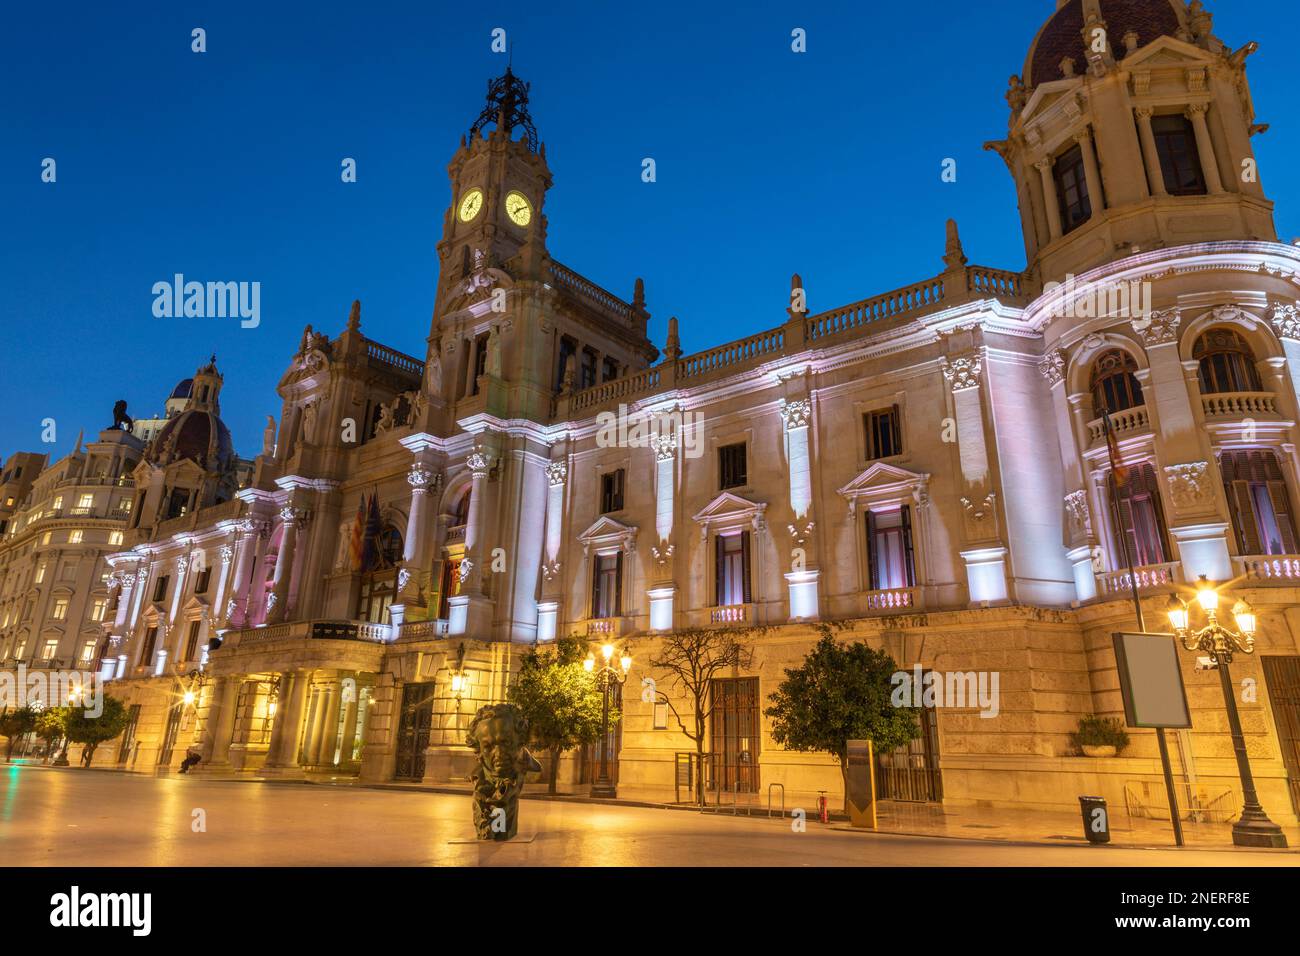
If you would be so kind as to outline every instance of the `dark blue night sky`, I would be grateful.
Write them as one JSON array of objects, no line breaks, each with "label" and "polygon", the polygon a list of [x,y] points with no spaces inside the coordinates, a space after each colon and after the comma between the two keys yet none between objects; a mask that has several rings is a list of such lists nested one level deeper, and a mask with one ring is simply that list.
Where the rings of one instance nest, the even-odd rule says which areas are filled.
[{"label": "dark blue night sky", "polygon": [[[791,271],[802,273],[814,313],[942,272],[944,219],[955,216],[972,263],[1021,270],[1024,255],[1012,185],[1002,162],[981,143],[1006,135],[1006,77],[1019,72],[1033,35],[1055,7],[1053,0],[932,0],[928,4],[827,3],[546,3],[461,4],[364,2],[11,4],[0,41],[0,254],[5,336],[0,361],[0,456],[23,449],[65,455],[83,426],[89,436],[111,423],[112,402],[124,397],[137,417],[157,413],[169,389],[215,351],[226,380],[222,411],[242,455],[259,450],[265,416],[280,412],[274,388],[307,323],[336,335],[359,297],[365,334],[423,359],[433,300],[437,242],[450,193],[445,165],[482,105],[486,82],[506,65],[490,48],[492,29],[502,26],[514,44],[514,70],[532,85],[532,109],[556,181],[546,203],[551,255],[625,298],[644,276],[653,340],[662,347],[668,316],[679,315],[684,349],[693,351],[784,322]],[[1255,142],[1282,239],[1300,234],[1300,198],[1293,177],[1300,125],[1290,102],[1298,11],[1286,0],[1210,3],[1218,34],[1230,47],[1261,41],[1249,69],[1259,120],[1274,127]],[[261,282],[261,326],[243,330],[236,319],[154,318],[151,287],[178,272],[196,280]],[[340,182],[342,158],[358,160],[358,183]],[[192,54],[190,30],[207,30],[208,53]],[[39,181],[44,157],[57,159],[57,184]],[[808,53],[791,53],[790,33],[807,30]],[[57,443],[41,445],[44,418],[57,420]],[[957,159],[957,183],[940,181],[942,161]],[[657,161],[657,183],[640,181],[644,157]]]}]

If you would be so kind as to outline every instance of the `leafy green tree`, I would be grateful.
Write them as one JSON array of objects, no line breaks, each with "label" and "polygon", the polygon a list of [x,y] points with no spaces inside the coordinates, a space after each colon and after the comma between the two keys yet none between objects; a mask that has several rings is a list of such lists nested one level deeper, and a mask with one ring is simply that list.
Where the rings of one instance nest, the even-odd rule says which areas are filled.
[{"label": "leafy green tree", "polygon": [[788,669],[765,714],[772,719],[772,738],[786,749],[802,752],[823,752],[837,756],[845,784],[845,807],[847,811],[847,741],[851,739],[871,739],[876,753],[890,752],[919,736],[919,723],[914,709],[898,707],[892,703],[891,677],[899,669],[890,655],[859,642],[844,646],[835,641],[828,626],[822,625],[820,640],[798,668]]},{"label": "leafy green tree", "polygon": [[38,716],[38,711],[29,704],[24,707],[6,711],[0,715],[0,736],[6,737],[6,760],[12,759],[13,751],[19,739],[34,729]]},{"label": "leafy green tree", "polygon": [[[530,651],[524,658],[509,691],[509,700],[519,707],[528,721],[532,743],[550,754],[548,790],[553,795],[557,790],[558,767],[561,754],[566,750],[596,742],[601,735],[603,693],[599,687],[595,673],[587,672],[582,663],[586,656],[586,642],[578,638],[566,637],[556,641],[553,649]],[[609,719],[612,726],[622,717],[620,711],[612,706]]]},{"label": "leafy green tree", "polygon": [[83,744],[82,766],[90,767],[95,750],[99,744],[117,737],[125,730],[128,722],[128,712],[126,707],[119,699],[106,695],[103,699],[103,709],[98,717],[88,716],[84,707],[69,707],[65,719],[65,731],[67,739],[72,742]]},{"label": "leafy green tree", "polygon": [[36,719],[34,729],[38,738],[45,742],[46,760],[53,756],[58,762],[58,756],[55,752],[57,743],[63,739],[65,731],[66,707],[48,707],[41,710]]}]

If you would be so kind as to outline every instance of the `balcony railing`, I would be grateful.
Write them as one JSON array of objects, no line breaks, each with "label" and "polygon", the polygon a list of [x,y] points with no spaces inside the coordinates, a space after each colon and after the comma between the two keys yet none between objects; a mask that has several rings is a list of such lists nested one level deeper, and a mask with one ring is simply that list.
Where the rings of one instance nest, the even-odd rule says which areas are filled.
[{"label": "balcony railing", "polygon": [[726,605],[709,608],[709,623],[716,625],[753,624],[753,604],[741,604],[739,605]]},{"label": "balcony railing", "polygon": [[444,543],[448,545],[461,543],[465,542],[466,530],[467,525],[450,526],[447,530]]},{"label": "balcony railing", "polygon": [[449,635],[449,622],[443,619],[402,623],[398,637],[398,641],[413,641],[443,638]]},{"label": "balcony railing", "polygon": [[[1139,592],[1147,592],[1170,588],[1178,582],[1179,561],[1136,567],[1133,572],[1136,577]],[[1130,595],[1132,591],[1130,572],[1126,569],[1100,573],[1098,580],[1102,596],[1108,599]]]},{"label": "balcony railing", "polygon": [[1232,392],[1202,395],[1202,404],[1205,418],[1243,418],[1263,415],[1276,417],[1277,411],[1274,393],[1258,392]]},{"label": "balcony railing", "polygon": [[871,590],[864,592],[865,605],[868,612],[877,613],[913,609],[917,606],[919,594],[919,588],[900,588]]},{"label": "balcony railing", "polygon": [[[1138,406],[1110,414],[1111,429],[1116,436],[1144,431],[1150,428],[1149,416],[1145,406]],[[1096,442],[1104,440],[1103,420],[1099,417],[1088,423],[1089,436],[1090,442]]]},{"label": "balcony railing", "polygon": [[1235,558],[1239,568],[1239,574],[1249,582],[1255,584],[1295,585],[1300,584],[1300,555],[1260,555],[1256,556],[1242,556]]},{"label": "balcony railing", "polygon": [[375,643],[389,643],[393,637],[391,625],[359,621],[331,620],[310,620],[289,622],[262,627],[249,628],[231,632],[228,636],[234,638],[237,644],[258,643],[267,643],[281,640],[304,639],[352,640]]}]

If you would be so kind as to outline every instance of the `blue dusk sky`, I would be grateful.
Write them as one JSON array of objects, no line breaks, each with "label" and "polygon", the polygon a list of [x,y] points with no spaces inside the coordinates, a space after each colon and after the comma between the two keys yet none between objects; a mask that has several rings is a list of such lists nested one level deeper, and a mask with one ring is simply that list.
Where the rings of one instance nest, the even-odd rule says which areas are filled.
[{"label": "blue dusk sky", "polygon": [[[82,427],[93,438],[122,397],[136,417],[157,414],[168,391],[214,351],[224,374],[223,413],[241,455],[259,451],[265,415],[280,413],[275,388],[307,322],[334,336],[358,297],[366,335],[423,359],[432,309],[441,222],[451,197],[445,166],[482,106],[487,79],[503,72],[506,58],[490,51],[493,28],[508,31],[516,73],[532,84],[532,112],[555,178],[546,204],[551,255],[626,299],[644,276],[652,339],[662,347],[668,316],[679,315],[684,349],[694,351],[782,323],[792,271],[802,273],[814,313],[940,273],[945,218],[956,217],[971,262],[1018,270],[1026,265],[1013,187],[1001,160],[981,144],[1005,136],[1008,114],[1003,94],[1055,0],[932,0],[924,5],[873,3],[504,3],[474,4],[311,2],[10,3],[0,41],[0,267],[5,315],[0,370],[0,457],[22,449],[66,455]],[[1207,3],[1228,46],[1261,41],[1249,69],[1259,120],[1274,126],[1254,143],[1282,239],[1300,234],[1300,202],[1293,171],[1300,127],[1289,100],[1300,14],[1290,0]],[[196,280],[261,282],[261,325],[243,330],[236,319],[154,318],[152,285],[177,273]],[[207,53],[190,52],[192,28],[207,30]],[[342,158],[357,159],[358,182],[341,182]],[[644,157],[657,161],[657,183],[640,181]],[[807,53],[790,51],[794,28],[807,30]],[[40,182],[45,157],[57,161],[57,183]],[[941,182],[941,163],[957,160],[957,182]],[[57,424],[56,442],[42,445],[42,420]]]}]

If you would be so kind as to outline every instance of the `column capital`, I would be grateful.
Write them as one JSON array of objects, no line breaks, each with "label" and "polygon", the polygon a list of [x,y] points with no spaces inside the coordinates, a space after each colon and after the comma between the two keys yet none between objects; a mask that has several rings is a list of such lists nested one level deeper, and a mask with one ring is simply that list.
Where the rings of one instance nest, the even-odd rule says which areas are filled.
[{"label": "column capital", "polygon": [[1178,308],[1171,309],[1154,311],[1144,320],[1132,320],[1132,326],[1146,347],[1176,342],[1182,314]]},{"label": "column capital", "polygon": [[408,473],[407,480],[411,487],[413,494],[425,494],[437,488],[438,476],[418,463],[413,465]]},{"label": "column capital", "polygon": [[1272,303],[1267,314],[1269,320],[1279,337],[1294,340],[1300,340],[1300,308],[1296,304]]},{"label": "column capital", "polygon": [[943,374],[954,393],[979,386],[982,379],[982,370],[983,348],[981,347],[963,355],[947,359],[943,369]]},{"label": "column capital", "polygon": [[466,459],[466,464],[475,479],[486,477],[489,473],[491,468],[491,460],[484,446],[475,446],[474,450]]},{"label": "column capital", "polygon": [[1149,121],[1153,114],[1153,109],[1149,106],[1139,106],[1135,108],[1135,113],[1139,120],[1144,121]]},{"label": "column capital", "polygon": [[[564,485],[567,479],[567,463],[561,460],[549,462],[545,467],[548,483],[551,487]],[[654,436],[655,439],[660,436]]]},{"label": "column capital", "polygon": [[1203,117],[1207,112],[1209,107],[1209,103],[1191,103],[1186,108],[1184,114],[1188,119],[1194,119],[1198,116]]},{"label": "column capital", "polygon": [[808,427],[811,415],[811,400],[806,398],[791,401],[782,398],[779,410],[786,432],[799,428]]},{"label": "column capital", "polygon": [[1063,351],[1059,349],[1052,349],[1043,357],[1038,366],[1040,372],[1048,383],[1050,387],[1054,387],[1063,381],[1067,363]]}]

